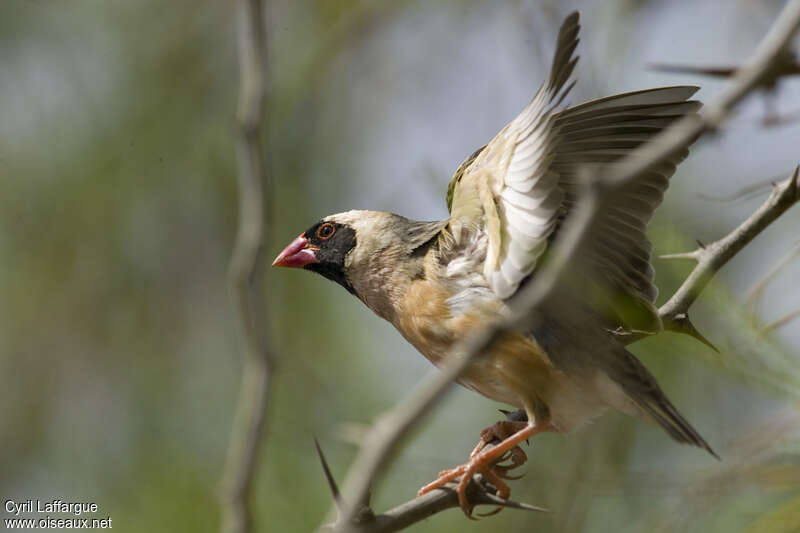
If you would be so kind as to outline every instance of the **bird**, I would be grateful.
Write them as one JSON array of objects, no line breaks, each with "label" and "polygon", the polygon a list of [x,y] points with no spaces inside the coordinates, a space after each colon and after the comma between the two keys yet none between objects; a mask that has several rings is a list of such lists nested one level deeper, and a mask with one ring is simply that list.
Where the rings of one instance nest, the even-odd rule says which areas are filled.
[{"label": "bird", "polygon": [[[536,276],[576,204],[585,170],[618,160],[650,141],[675,121],[697,112],[701,104],[691,98],[699,87],[675,86],[648,89],[605,97],[568,108],[562,103],[576,82],[571,80],[578,57],[579,14],[573,11],[561,25],[549,74],[528,105],[487,144],[475,151],[456,169],[447,189],[448,218],[436,221],[416,221],[388,212],[353,210],[323,217],[296,238],[274,259],[273,266],[307,269],[337,283],[396,328],[403,337],[436,366],[444,365],[463,337],[510,314],[509,299]],[[689,153],[686,148],[622,188],[599,216],[571,260],[568,275],[537,308],[528,328],[507,335],[467,368],[458,383],[486,397],[521,409],[525,416],[512,416],[485,429],[466,463],[441,473],[437,479],[420,490],[420,495],[458,480],[459,507],[472,519],[466,488],[478,472],[493,484],[499,497],[509,498],[508,472],[526,461],[519,444],[540,432],[572,433],[612,408],[659,424],[674,440],[715,452],[669,400],[654,377],[614,334],[620,330],[654,333],[663,329],[655,304],[657,292],[646,229],[655,209],[659,206],[676,167]]]}]

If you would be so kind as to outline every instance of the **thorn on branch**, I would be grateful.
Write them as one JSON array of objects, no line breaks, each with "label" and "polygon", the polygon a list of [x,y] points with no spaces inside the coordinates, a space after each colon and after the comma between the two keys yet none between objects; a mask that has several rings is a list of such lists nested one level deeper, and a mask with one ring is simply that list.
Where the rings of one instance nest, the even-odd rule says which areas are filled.
[{"label": "thorn on branch", "polygon": [[[474,493],[468,493],[471,502],[478,504],[496,505],[502,508],[510,508],[536,512],[543,512],[550,513],[549,509],[522,502],[504,499],[499,497],[495,494],[496,488],[486,481],[481,478],[480,483],[474,479],[469,483],[473,488]],[[489,516],[497,513],[500,510],[494,510],[480,516]],[[449,485],[447,490],[453,490]]]},{"label": "thorn on branch", "polygon": [[[686,313],[713,276],[732,258],[775,220],[800,200],[800,191],[797,186],[800,166],[794,168],[792,176],[779,183],[779,185],[755,212],[726,236],[712,243],[704,249],[695,250],[698,263],[683,283],[668,300],[658,309],[665,329],[690,334],[708,346],[713,347],[691,324],[680,324],[679,317]],[[628,343],[635,341],[635,336],[622,341]]]},{"label": "thorn on branch", "polygon": [[338,486],[332,474],[323,452],[319,444],[318,440],[314,438],[315,447],[323,469],[324,474],[333,498],[335,505],[340,512],[343,508],[341,496]]},{"label": "thorn on branch", "polygon": [[[317,439],[314,437],[314,443],[322,468],[336,507],[340,515],[346,507],[342,498],[337,484]],[[369,522],[375,519],[375,514],[369,505],[370,493],[367,491],[366,500],[361,505],[354,519],[355,524],[361,524]],[[340,521],[337,517],[337,523]]]},{"label": "thorn on branch", "polygon": [[691,321],[687,313],[682,313],[675,316],[673,320],[671,321],[669,329],[672,331],[683,333],[691,336],[699,341],[719,354],[720,352],[705,336],[700,333]]},{"label": "thorn on branch", "polygon": [[[343,520],[343,513],[339,513],[335,522],[321,526],[320,530],[334,532],[363,533],[380,533],[400,530],[445,510],[459,507],[457,491],[458,483],[454,481],[442,487],[403,503],[383,513],[377,515],[368,507],[363,507],[347,525]],[[535,512],[550,512],[548,509],[527,503],[504,499],[496,495],[497,488],[482,476],[478,475],[470,480],[467,490],[467,498],[474,505],[489,505]],[[318,455],[336,503],[337,510],[346,507],[320,446],[314,438]],[[496,514],[497,510],[485,514]],[[508,412],[513,416],[517,412]]]},{"label": "thorn on branch", "polygon": [[[336,522],[338,525],[342,513],[346,507],[338,486],[329,466],[318,440],[314,437],[314,446],[317,450],[317,455],[322,466],[322,471],[325,475],[325,479],[328,483],[328,487],[331,491],[331,495],[337,511],[339,512]],[[375,513],[369,505],[370,493],[368,490],[365,499],[361,504],[357,513],[353,520],[355,524],[365,524],[375,520]],[[335,523],[330,529],[337,529]]]},{"label": "thorn on branch", "polygon": [[699,255],[698,250],[694,250],[696,251],[689,252],[670,254],[664,254],[659,256],[660,259],[669,260],[681,259],[685,259],[698,260]]}]

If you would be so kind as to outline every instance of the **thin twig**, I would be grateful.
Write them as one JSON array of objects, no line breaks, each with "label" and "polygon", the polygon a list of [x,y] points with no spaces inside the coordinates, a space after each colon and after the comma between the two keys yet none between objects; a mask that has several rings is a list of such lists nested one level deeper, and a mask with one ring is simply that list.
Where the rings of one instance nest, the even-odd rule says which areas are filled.
[{"label": "thin twig", "polygon": [[[800,63],[793,51],[788,48],[784,48],[779,55],[772,60],[770,68],[760,82],[761,87],[768,91],[774,90],[780,80],[793,76],[800,75]],[[650,69],[666,72],[704,75],[714,77],[731,77],[740,69],[737,67],[728,66],[720,67],[705,67],[685,65],[678,65],[658,63],[650,64]]]},{"label": "thin twig", "polygon": [[719,195],[714,195],[701,192],[697,194],[699,198],[706,201],[721,202],[734,202],[745,201],[762,194],[770,188],[782,175],[780,176],[775,176],[762,180],[758,181],[729,194]]},{"label": "thin twig", "polygon": [[793,261],[800,256],[800,241],[797,241],[791,248],[749,291],[747,296],[746,305],[752,315],[756,316],[758,312],[759,304],[768,285]]},{"label": "thin twig", "polygon": [[772,322],[767,324],[757,331],[759,335],[765,335],[788,324],[793,321],[800,317],[800,308],[784,315]]},{"label": "thin twig", "polygon": [[[696,266],[667,302],[658,309],[664,330],[691,335],[718,352],[717,348],[696,330],[689,318],[688,310],[716,273],[741,250],[775,220],[800,200],[800,190],[798,186],[798,169],[796,168],[792,175],[773,187],[773,191],[764,203],[743,222],[726,236],[709,244],[698,243],[698,248],[690,252],[660,255],[662,259],[678,260],[685,259],[697,261]],[[622,343],[629,344],[649,335],[646,333],[618,330],[614,332]],[[756,299],[763,288],[753,290]],[[768,276],[775,275],[774,269]]]},{"label": "thin twig", "polygon": [[[447,509],[458,507],[457,483],[452,482],[439,489],[405,502],[377,516],[367,505],[362,505],[356,517],[348,529],[360,533],[387,533],[401,530],[415,523]],[[545,508],[525,503],[502,499],[492,493],[497,489],[484,482],[481,476],[478,481],[472,480],[467,490],[469,501],[477,505],[491,505],[501,508],[507,508],[539,512],[549,512]],[[341,512],[343,503],[336,484],[319,445],[315,439],[316,447],[326,479],[332,492],[334,500],[340,512],[335,522],[322,527],[322,531],[336,531],[341,528]],[[490,443],[485,449],[490,449],[495,445]]]},{"label": "thin twig", "polygon": [[451,353],[459,356],[449,357],[440,374],[427,380],[402,402],[380,417],[365,436],[364,443],[346,478],[343,494],[346,505],[337,530],[347,531],[352,528],[357,509],[351,502],[362,501],[372,482],[414,424],[419,423],[461,373],[507,333],[525,325],[532,311],[543,301],[566,274],[565,266],[581,243],[596,215],[614,192],[675,153],[684,149],[699,136],[720,126],[735,105],[754,89],[769,72],[775,59],[784,49],[800,25],[800,0],[792,0],[784,9],[747,64],[732,79],[731,86],[697,116],[690,115],[674,124],[654,139],[619,162],[601,171],[578,200],[570,217],[565,221],[560,240],[554,246],[551,261],[546,262],[534,280],[522,289],[514,299],[511,315],[455,346]]},{"label": "thin twig", "polygon": [[[386,533],[399,531],[445,510],[458,507],[457,483],[449,483],[442,489],[438,489],[424,495],[412,499],[366,521],[360,521],[348,528],[348,531],[360,533]],[[502,499],[489,492],[490,488],[483,487],[473,480],[468,486],[467,493],[470,502],[476,505],[488,505],[537,512],[548,512],[547,509],[523,503]],[[339,531],[339,524],[334,524],[320,528],[324,531]]]},{"label": "thin twig", "polygon": [[725,237],[687,254],[675,254],[670,257],[690,257],[698,263],[684,282],[667,302],[659,308],[659,312],[666,330],[683,331],[687,312],[698,296],[718,270],[776,219],[792,206],[800,200],[800,188],[798,188],[798,167],[791,176],[775,186],[769,197],[756,211],[734,230]]},{"label": "thin twig", "polygon": [[792,110],[794,111],[779,113],[772,113],[764,117],[761,122],[762,126],[769,128],[796,124],[800,119],[800,110]]},{"label": "thin twig", "polygon": [[220,497],[222,515],[221,531],[225,533],[247,533],[251,530],[252,516],[250,505],[252,483],[257,464],[265,422],[270,377],[272,370],[272,356],[262,333],[266,328],[257,275],[265,242],[265,176],[261,148],[261,127],[266,99],[266,38],[264,8],[262,0],[239,0],[236,7],[237,13],[240,78],[240,88],[237,118],[238,123],[236,149],[238,170],[239,220],[235,244],[229,268],[229,284],[234,307],[237,312],[241,347],[244,355],[243,370],[236,413],[231,431],[229,446],[221,482]]}]

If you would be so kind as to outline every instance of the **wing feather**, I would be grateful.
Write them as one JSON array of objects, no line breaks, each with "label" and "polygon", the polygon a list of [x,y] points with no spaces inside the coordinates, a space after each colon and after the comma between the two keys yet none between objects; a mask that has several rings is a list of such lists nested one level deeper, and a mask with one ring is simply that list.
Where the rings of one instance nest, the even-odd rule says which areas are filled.
[{"label": "wing feather", "polygon": [[[570,80],[578,58],[574,54],[578,43],[579,21],[577,12],[565,20],[560,30],[549,77],[528,105],[488,144],[471,155],[457,170],[448,190],[452,234],[461,236],[461,228],[472,227],[484,232],[489,237],[481,241],[486,250],[483,273],[488,285],[499,298],[509,298],[534,270],[577,200],[579,167],[613,163],[650,140],[675,121],[698,110],[700,103],[690,100],[697,87],[680,86],[649,89],[602,98],[559,111],[555,111],[573,85]],[[595,282],[588,292],[599,295],[596,304],[612,324],[634,329],[656,329],[660,327],[654,305],[657,294],[651,260],[652,246],[646,235],[646,229],[654,211],[660,204],[677,165],[689,152],[683,150],[624,188],[594,226],[590,240],[578,253],[576,264],[581,278]],[[473,248],[464,248],[463,253],[475,253]]]},{"label": "wing feather", "polygon": [[[458,170],[450,188],[456,190],[452,196],[451,217],[454,227],[464,225],[462,206],[455,200],[461,198],[469,204],[468,194],[459,194],[463,191],[481,191],[487,188],[492,192],[494,206],[484,206],[482,223],[488,228],[497,227],[499,231],[489,231],[484,276],[489,286],[499,298],[507,298],[515,292],[521,282],[533,272],[540,257],[547,248],[547,241],[555,228],[562,205],[563,193],[559,184],[559,176],[549,170],[553,162],[554,108],[558,106],[572,86],[568,82],[578,59],[573,55],[578,43],[579,19],[577,12],[567,17],[560,30],[549,77],[520,115],[511,122],[464,168]],[[486,184],[475,184],[475,180],[484,180]]]},{"label": "wing feather", "polygon": [[[594,226],[585,246],[579,251],[576,259],[581,279],[594,281],[596,286],[593,293],[602,295],[596,305],[612,326],[622,326],[630,329],[650,331],[660,329],[660,324],[654,304],[657,294],[651,260],[652,246],[646,235],[646,229],[654,211],[660,204],[676,167],[689,153],[684,149],[622,189]],[[565,196],[562,219],[568,215],[578,192],[578,168],[582,165],[613,163],[652,138],[675,121],[700,109],[699,101],[687,101],[698,88],[681,86],[652,89],[603,98],[561,111],[556,116],[556,138],[552,168],[559,174],[559,182]]]}]

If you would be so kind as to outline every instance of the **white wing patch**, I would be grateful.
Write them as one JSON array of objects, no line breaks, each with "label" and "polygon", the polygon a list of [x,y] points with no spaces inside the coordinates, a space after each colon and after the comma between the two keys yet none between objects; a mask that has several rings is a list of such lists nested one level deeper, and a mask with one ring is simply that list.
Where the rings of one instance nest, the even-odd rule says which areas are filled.
[{"label": "white wing patch", "polygon": [[[500,143],[511,148],[511,155],[501,179],[494,180],[500,185],[495,193],[495,200],[499,225],[499,239],[494,243],[498,248],[497,261],[487,260],[484,266],[484,276],[497,296],[504,299],[510,297],[517,289],[521,281],[532,273],[547,246],[547,241],[557,221],[562,198],[558,183],[558,175],[549,169],[551,160],[550,151],[552,124],[546,91],[541,90],[526,108],[501,134],[509,138],[509,143]],[[501,170],[504,165],[491,165],[496,169]],[[487,215],[490,224],[493,217]]]},{"label": "white wing patch", "polygon": [[487,235],[485,260],[480,271],[496,298],[505,299],[513,295],[523,280],[533,272],[559,219],[563,198],[558,175],[551,167],[555,154],[555,110],[572,87],[568,81],[577,61],[573,54],[578,43],[579,22],[577,13],[572,13],[565,21],[560,30],[549,78],[519,115],[512,121],[464,168],[460,167],[455,176],[451,207],[452,229],[456,243],[462,238],[460,228],[471,221],[473,227]]},{"label": "white wing patch", "polygon": [[[581,166],[613,163],[649,141],[675,121],[698,110],[700,103],[689,99],[698,88],[687,86],[663,87],[606,97],[556,112],[572,85],[568,81],[578,58],[573,56],[578,40],[578,15],[573,13],[566,19],[560,31],[549,78],[522,112],[490,141],[461,164],[452,179],[448,191],[449,223],[448,276],[453,285],[453,294],[469,297],[490,292],[499,300],[511,297],[525,278],[533,274],[558,226],[569,214],[578,196],[578,170]],[[572,264],[589,289],[591,304],[610,322],[631,330],[656,331],[662,327],[654,304],[657,293],[650,259],[652,246],[646,236],[646,226],[660,202],[678,163],[688,154],[686,149],[648,171],[620,191],[591,228],[592,236],[578,252]],[[451,306],[460,307],[460,297],[453,296]],[[467,273],[473,266],[479,274],[475,277]]]}]

